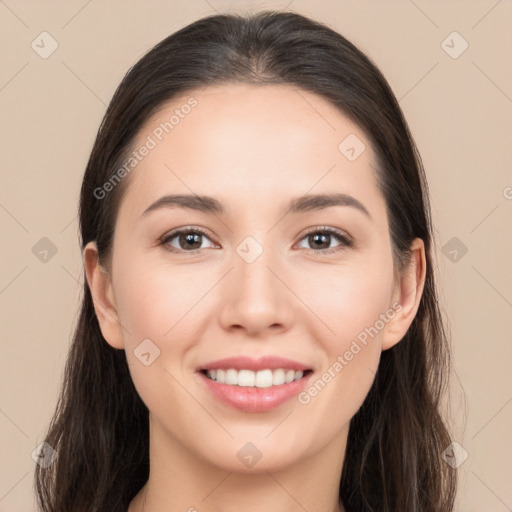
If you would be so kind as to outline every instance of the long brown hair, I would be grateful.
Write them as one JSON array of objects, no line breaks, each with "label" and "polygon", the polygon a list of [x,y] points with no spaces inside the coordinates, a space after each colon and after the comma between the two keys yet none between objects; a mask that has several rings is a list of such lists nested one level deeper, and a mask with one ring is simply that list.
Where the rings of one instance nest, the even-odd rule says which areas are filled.
[{"label": "long brown hair", "polygon": [[[363,128],[378,158],[378,184],[386,201],[395,266],[402,271],[408,259],[409,244],[417,236],[425,243],[427,265],[426,282],[417,315],[402,341],[382,353],[376,378],[361,408],[351,420],[338,496],[347,512],[452,512],[456,489],[456,472],[442,461],[441,454],[451,441],[439,408],[450,366],[450,350],[437,300],[432,258],[432,228],[427,184],[419,155],[396,98],[378,68],[348,40],[324,24],[292,12],[266,11],[247,15],[215,15],[198,20],[161,41],[129,70],[112,98],[101,124],[85,171],[80,198],[81,248],[91,241],[97,242],[100,261],[108,267],[117,212],[128,182],[126,178],[101,199],[95,192],[116,173],[144,122],[167,101],[180,94],[210,85],[236,81],[257,84],[287,84],[318,94],[331,102]],[[54,463],[45,469],[36,465],[35,487],[41,512],[125,512],[130,502],[149,477],[149,444],[148,411],[132,383],[124,351],[112,348],[102,336],[85,278],[81,309],[65,369],[60,399],[44,440],[59,453]]]}]

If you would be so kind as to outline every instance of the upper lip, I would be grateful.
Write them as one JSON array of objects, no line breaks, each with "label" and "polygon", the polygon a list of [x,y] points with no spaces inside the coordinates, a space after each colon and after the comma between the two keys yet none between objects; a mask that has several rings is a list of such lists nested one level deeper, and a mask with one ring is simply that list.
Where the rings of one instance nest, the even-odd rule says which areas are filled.
[{"label": "upper lip", "polygon": [[303,371],[312,369],[309,366],[293,360],[285,358],[273,356],[266,356],[256,359],[245,356],[238,356],[234,357],[230,357],[214,361],[206,364],[198,368],[198,371],[204,370],[225,369],[232,368],[238,370],[246,369],[254,371],[269,369],[291,369],[297,371]]}]

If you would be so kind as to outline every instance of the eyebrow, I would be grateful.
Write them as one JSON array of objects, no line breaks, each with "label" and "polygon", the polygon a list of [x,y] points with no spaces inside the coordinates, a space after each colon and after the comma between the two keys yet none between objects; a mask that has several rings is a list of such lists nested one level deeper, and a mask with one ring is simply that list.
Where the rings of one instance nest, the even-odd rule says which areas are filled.
[{"label": "eyebrow", "polygon": [[[341,193],[334,194],[325,194],[307,195],[292,199],[288,204],[286,210],[292,213],[302,213],[302,212],[319,210],[335,206],[347,206],[356,208],[363,213],[371,220],[371,215],[365,206],[358,200],[352,196]],[[217,214],[221,215],[225,213],[225,209],[221,202],[210,196],[200,195],[196,195],[176,194],[178,195],[166,195],[160,198],[153,203],[143,212],[142,217],[143,217],[154,211],[164,208],[186,208],[212,214]]]}]

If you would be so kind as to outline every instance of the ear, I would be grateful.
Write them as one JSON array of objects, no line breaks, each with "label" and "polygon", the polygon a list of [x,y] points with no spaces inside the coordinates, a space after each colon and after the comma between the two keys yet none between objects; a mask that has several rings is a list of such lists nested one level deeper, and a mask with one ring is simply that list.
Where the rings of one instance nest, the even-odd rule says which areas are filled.
[{"label": "ear", "polygon": [[83,254],[83,258],[86,274],[87,281],[90,288],[95,310],[103,337],[113,348],[120,349],[124,349],[124,343],[122,335],[122,331],[117,312],[111,279],[107,271],[103,268],[99,262],[97,246],[95,242],[89,242],[84,249]]},{"label": "ear", "polygon": [[386,324],[382,345],[382,350],[386,350],[392,347],[400,341],[405,335],[413,321],[418,309],[424,288],[426,275],[426,261],[424,243],[422,239],[416,237],[411,244],[410,249],[410,259],[409,264],[400,276],[394,290],[392,302],[394,305],[393,310],[397,312],[394,317]]}]

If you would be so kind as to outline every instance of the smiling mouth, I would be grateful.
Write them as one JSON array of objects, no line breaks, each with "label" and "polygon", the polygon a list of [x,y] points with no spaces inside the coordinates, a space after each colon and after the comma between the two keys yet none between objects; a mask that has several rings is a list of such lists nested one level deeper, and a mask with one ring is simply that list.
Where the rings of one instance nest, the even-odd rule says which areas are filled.
[{"label": "smiling mouth", "polygon": [[283,368],[277,369],[266,369],[258,371],[247,370],[245,369],[239,370],[232,368],[223,369],[209,370],[203,369],[199,371],[209,379],[218,383],[237,387],[268,388],[274,386],[278,386],[300,380],[312,373],[311,369],[303,371],[297,371],[290,369]]}]

